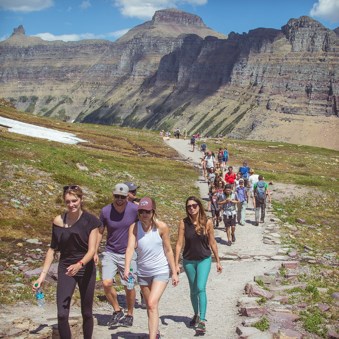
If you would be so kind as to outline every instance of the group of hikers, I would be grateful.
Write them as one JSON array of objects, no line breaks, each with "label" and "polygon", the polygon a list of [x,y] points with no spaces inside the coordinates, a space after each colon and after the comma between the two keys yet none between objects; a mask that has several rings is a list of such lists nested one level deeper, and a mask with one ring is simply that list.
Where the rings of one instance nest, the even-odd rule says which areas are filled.
[{"label": "group of hikers", "polygon": [[[149,197],[136,198],[138,186],[130,182],[116,184],[113,190],[113,199],[111,203],[103,207],[98,218],[83,208],[84,196],[83,191],[79,185],[71,185],[63,187],[63,199],[66,206],[66,212],[54,218],[52,228],[52,236],[40,276],[32,285],[34,291],[41,287],[48,273],[56,252],[60,252],[56,299],[59,335],[61,339],[71,339],[71,330],[69,324],[69,317],[71,302],[76,285],[79,287],[83,325],[83,336],[87,339],[92,338],[94,326],[93,315],[93,304],[97,270],[99,261],[99,245],[107,228],[106,246],[101,259],[103,288],[108,302],[112,305],[113,313],[108,325],[113,329],[118,326],[132,326],[136,292],[127,282],[131,273],[136,276],[147,310],[149,339],[160,338],[159,325],[159,301],[169,281],[176,287],[179,282],[179,274],[182,266],[188,278],[193,315],[189,325],[193,327],[198,335],[206,332],[206,310],[207,306],[206,285],[212,263],[212,251],[218,272],[222,272],[212,221],[207,215],[200,199],[194,196],[187,197],[185,204],[186,217],[179,222],[175,256],[170,243],[169,227],[157,217],[156,201]],[[125,311],[120,305],[114,285],[117,272],[125,291],[127,310]]]},{"label": "group of hikers", "polygon": [[235,232],[237,222],[240,226],[245,226],[246,213],[251,199],[255,215],[254,225],[259,227],[259,221],[264,224],[265,218],[265,213],[267,202],[271,203],[271,195],[263,176],[255,173],[254,169],[249,167],[247,161],[244,161],[242,166],[240,166],[237,172],[234,171],[233,166],[227,165],[229,158],[229,153],[227,147],[223,148],[219,148],[217,156],[211,151],[207,149],[206,143],[202,143],[200,149],[202,153],[201,164],[203,175],[207,181],[209,190],[209,194],[208,211],[211,212],[214,228],[219,227],[219,223],[223,220],[227,237],[226,245],[230,246],[236,241]]}]

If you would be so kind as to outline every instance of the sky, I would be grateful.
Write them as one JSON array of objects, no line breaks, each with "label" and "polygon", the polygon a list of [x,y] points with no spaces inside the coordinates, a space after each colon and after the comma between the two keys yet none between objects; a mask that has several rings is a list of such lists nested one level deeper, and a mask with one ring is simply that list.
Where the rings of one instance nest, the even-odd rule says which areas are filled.
[{"label": "sky", "polygon": [[339,27],[339,0],[146,0],[0,0],[0,41],[8,38],[16,27],[23,25],[27,36],[37,36],[50,41],[58,40],[69,41],[76,41],[84,39],[102,39],[114,41],[135,26],[150,20],[156,10],[168,8],[176,8],[200,16],[206,25],[217,32],[228,34],[233,31],[240,34],[259,27],[280,29],[289,19],[307,15],[317,20],[330,30]]}]

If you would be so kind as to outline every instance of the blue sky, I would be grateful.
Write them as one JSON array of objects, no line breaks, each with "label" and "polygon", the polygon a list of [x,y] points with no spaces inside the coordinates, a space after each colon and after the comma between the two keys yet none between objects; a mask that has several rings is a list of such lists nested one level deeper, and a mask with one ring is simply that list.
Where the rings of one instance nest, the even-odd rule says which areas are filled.
[{"label": "blue sky", "polygon": [[131,28],[151,19],[156,9],[175,8],[195,14],[201,17],[206,25],[216,31],[226,34],[232,31],[239,33],[247,32],[251,29],[260,27],[280,29],[291,18],[297,18],[303,15],[308,15],[319,21],[328,28],[333,29],[339,26],[339,0],[147,0],[13,0],[0,0],[0,41],[8,38],[12,33],[14,28],[23,25],[27,35],[39,36],[45,40],[54,40],[75,41],[83,39],[100,39],[115,40]]}]

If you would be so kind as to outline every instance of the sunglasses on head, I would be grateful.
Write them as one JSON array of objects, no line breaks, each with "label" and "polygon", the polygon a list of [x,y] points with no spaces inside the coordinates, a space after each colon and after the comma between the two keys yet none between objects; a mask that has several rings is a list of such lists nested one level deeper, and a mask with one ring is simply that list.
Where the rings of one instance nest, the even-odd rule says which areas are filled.
[{"label": "sunglasses on head", "polygon": [[135,195],[136,194],[136,190],[132,190],[128,192],[132,194]]},{"label": "sunglasses on head", "polygon": [[195,209],[199,206],[198,205],[197,203],[192,203],[194,204],[187,205],[187,209],[191,209],[191,208]]},{"label": "sunglasses on head", "polygon": [[116,195],[115,193],[114,197],[115,199],[119,199],[123,200],[127,198],[126,196],[120,195]]},{"label": "sunglasses on head", "polygon": [[65,191],[69,189],[71,190],[75,190],[79,189],[79,186],[77,185],[66,185],[68,186],[64,186],[63,189]]},{"label": "sunglasses on head", "polygon": [[153,211],[151,210],[144,210],[142,209],[137,212],[140,214],[145,214],[143,213],[149,214]]}]

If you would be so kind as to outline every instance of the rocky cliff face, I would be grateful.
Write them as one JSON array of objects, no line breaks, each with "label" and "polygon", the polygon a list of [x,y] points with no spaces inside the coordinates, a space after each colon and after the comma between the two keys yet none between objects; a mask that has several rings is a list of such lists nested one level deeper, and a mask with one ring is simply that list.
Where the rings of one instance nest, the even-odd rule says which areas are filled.
[{"label": "rocky cliff face", "polygon": [[8,40],[0,43],[0,89],[3,97],[10,100],[20,109],[36,114],[58,117],[65,120],[162,129],[186,126],[190,133],[198,131],[209,135],[228,134],[234,137],[257,137],[263,119],[271,119],[279,127],[279,122],[298,117],[313,116],[317,117],[338,116],[338,73],[339,39],[335,31],[328,30],[318,22],[307,17],[292,19],[280,30],[270,29],[256,29],[244,34],[231,33],[227,38],[207,28],[199,17],[176,10],[157,11],[152,20],[134,28],[116,42],[94,40],[75,42],[47,42],[40,39],[25,36],[23,27],[19,27]]}]

